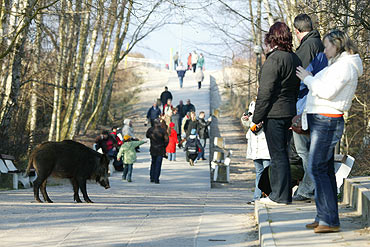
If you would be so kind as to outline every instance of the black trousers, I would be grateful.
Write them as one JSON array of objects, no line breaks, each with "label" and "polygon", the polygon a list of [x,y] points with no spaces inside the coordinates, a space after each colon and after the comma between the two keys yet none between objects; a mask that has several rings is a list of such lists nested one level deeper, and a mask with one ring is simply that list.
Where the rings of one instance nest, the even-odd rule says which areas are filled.
[{"label": "black trousers", "polygon": [[197,64],[192,64],[193,72],[197,72],[196,71]]},{"label": "black trousers", "polygon": [[280,118],[278,119],[267,119],[264,123],[264,129],[269,152],[271,158],[270,167],[270,183],[272,192],[269,194],[269,198],[275,202],[284,203],[290,203],[292,200],[291,179],[291,175],[288,154],[289,130],[291,123],[291,118]]}]

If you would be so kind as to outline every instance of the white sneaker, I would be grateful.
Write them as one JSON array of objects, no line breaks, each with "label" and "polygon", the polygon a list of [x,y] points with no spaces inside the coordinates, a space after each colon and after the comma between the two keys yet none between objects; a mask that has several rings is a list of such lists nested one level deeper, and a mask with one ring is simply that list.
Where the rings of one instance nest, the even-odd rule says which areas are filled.
[{"label": "white sneaker", "polygon": [[262,198],[258,201],[264,204],[271,205],[289,205],[286,203],[280,203],[273,201],[268,197],[264,198]]}]

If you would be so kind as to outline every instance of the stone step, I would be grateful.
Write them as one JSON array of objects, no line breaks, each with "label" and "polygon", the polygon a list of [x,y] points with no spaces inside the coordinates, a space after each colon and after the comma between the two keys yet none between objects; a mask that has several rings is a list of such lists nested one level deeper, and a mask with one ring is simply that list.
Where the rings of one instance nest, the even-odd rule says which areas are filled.
[{"label": "stone step", "polygon": [[370,177],[353,177],[355,178],[345,179],[344,183],[343,194],[343,204],[347,204],[356,210],[358,215],[361,215],[364,224],[370,227]]}]

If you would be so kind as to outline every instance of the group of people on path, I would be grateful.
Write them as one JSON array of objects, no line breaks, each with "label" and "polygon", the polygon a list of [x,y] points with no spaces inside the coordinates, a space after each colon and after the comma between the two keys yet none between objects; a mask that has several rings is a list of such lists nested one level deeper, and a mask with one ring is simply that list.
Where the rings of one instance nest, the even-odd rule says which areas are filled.
[{"label": "group of people on path", "polygon": [[[176,148],[183,148],[186,153],[186,159],[192,167],[198,160],[205,160],[204,152],[206,145],[206,141],[209,137],[208,132],[208,126],[210,125],[212,118],[205,119],[205,113],[201,110],[197,119],[195,111],[197,110],[188,98],[185,105],[181,99],[175,108],[172,104],[172,95],[167,86],[160,96],[160,99],[154,102],[147,112],[147,120],[145,125],[150,124],[150,128],[146,131],[146,136],[150,141],[151,166],[150,171],[150,182],[159,183],[163,158],[168,158],[169,161],[176,161]],[[122,179],[132,183],[133,164],[136,160],[136,152],[139,152],[138,147],[147,141],[136,140],[131,119],[125,119],[121,134],[116,127],[112,128],[112,132],[104,131],[96,138],[95,145],[95,151],[101,148],[103,153],[107,154],[113,162],[116,171],[123,171]],[[183,143],[186,143],[184,148]]]},{"label": "group of people on path", "polygon": [[94,149],[98,151],[100,148],[102,153],[107,154],[112,161],[113,161],[113,165],[116,171],[123,171],[122,179],[132,183],[132,178],[133,164],[136,160],[136,152],[140,152],[139,146],[145,143],[145,141],[141,141],[136,138],[134,132],[131,119],[125,119],[124,124],[122,128],[121,133],[118,133],[119,129],[117,127],[113,127],[111,133],[106,130],[102,131],[101,135],[96,138],[94,146]]},{"label": "group of people on path", "polygon": [[[154,102],[152,107],[150,107],[147,113],[148,123],[150,122],[151,126],[147,131],[146,135],[151,141],[150,151],[152,158],[151,178],[155,183],[159,183],[159,178],[163,157],[167,158],[171,161],[176,161],[176,148],[183,148],[186,153],[186,159],[192,167],[198,160],[205,160],[204,152],[206,145],[206,141],[209,137],[208,132],[208,127],[212,121],[211,117],[205,120],[205,114],[203,111],[199,112],[198,120],[196,116],[196,108],[188,98],[185,105],[181,99],[175,108],[172,104],[173,97],[167,86],[166,86],[164,91],[161,93],[160,98],[162,109],[158,106],[158,101]],[[185,146],[182,145],[186,142]]]},{"label": "group of people on path", "polygon": [[[358,78],[363,72],[362,61],[354,44],[346,33],[337,29],[325,34],[322,41],[319,32],[313,29],[311,18],[306,14],[299,14],[294,21],[295,33],[300,41],[299,47],[293,53],[292,34],[288,26],[282,22],[277,22],[271,26],[264,39],[267,49],[266,60],[261,68],[257,100],[251,103],[248,110],[242,117],[242,122],[250,127],[247,134],[248,144],[248,158],[253,159],[256,169],[256,187],[254,195],[254,199],[266,204],[279,205],[291,204],[292,200],[302,201],[314,197],[316,205],[317,215],[313,222],[305,226],[318,233],[336,232],[340,230],[336,179],[334,171],[334,149],[343,134],[344,125],[343,114],[349,110],[357,85]],[[292,179],[289,155],[294,148],[302,161],[304,173],[295,195],[292,198]],[[267,197],[261,198],[261,191],[258,186],[263,169],[269,167],[269,184],[271,189]],[[292,124],[293,117],[299,121]]]},{"label": "group of people on path", "polygon": [[193,53],[189,53],[187,66],[184,65],[183,62],[179,61],[179,58],[178,53],[175,54],[174,59],[175,68],[179,79],[180,88],[184,87],[183,86],[183,82],[185,75],[188,70],[193,70],[193,73],[195,73],[195,78],[198,85],[198,89],[201,89],[201,85],[204,79],[204,62],[205,62],[203,54],[198,55],[196,51],[193,51]]}]

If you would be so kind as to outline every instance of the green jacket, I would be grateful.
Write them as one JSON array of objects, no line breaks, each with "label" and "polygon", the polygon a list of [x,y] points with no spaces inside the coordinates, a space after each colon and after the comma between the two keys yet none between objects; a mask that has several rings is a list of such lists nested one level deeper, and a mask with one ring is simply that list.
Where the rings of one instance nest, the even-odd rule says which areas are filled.
[{"label": "green jacket", "polygon": [[128,142],[124,142],[122,146],[121,146],[118,154],[117,157],[123,157],[123,163],[126,164],[133,164],[136,160],[136,152],[135,148],[145,143],[145,141],[130,141]]}]

